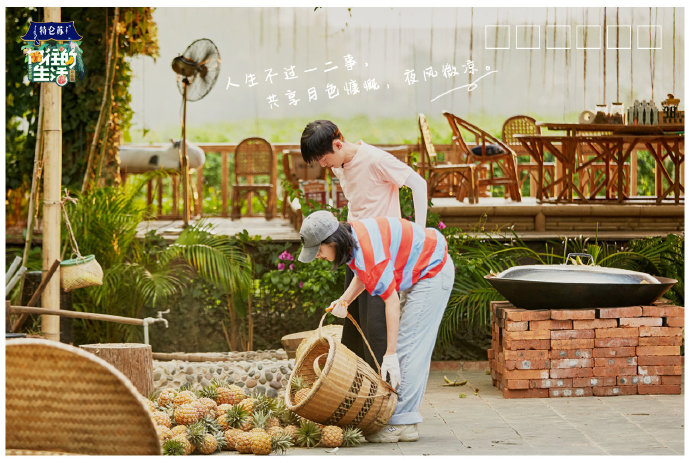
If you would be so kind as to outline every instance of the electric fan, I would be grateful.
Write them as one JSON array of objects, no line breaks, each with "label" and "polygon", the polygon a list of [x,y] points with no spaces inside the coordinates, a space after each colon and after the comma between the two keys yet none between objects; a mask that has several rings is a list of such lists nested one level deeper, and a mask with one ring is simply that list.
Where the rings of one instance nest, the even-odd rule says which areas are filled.
[{"label": "electric fan", "polygon": [[207,95],[213,87],[218,77],[220,70],[220,55],[217,47],[210,39],[197,39],[189,45],[182,55],[175,57],[171,63],[173,71],[177,74],[178,89],[183,96],[182,139],[180,157],[180,164],[183,176],[184,220],[184,226],[188,225],[190,217],[189,196],[189,165],[186,142],[186,107],[187,101],[198,101]]}]

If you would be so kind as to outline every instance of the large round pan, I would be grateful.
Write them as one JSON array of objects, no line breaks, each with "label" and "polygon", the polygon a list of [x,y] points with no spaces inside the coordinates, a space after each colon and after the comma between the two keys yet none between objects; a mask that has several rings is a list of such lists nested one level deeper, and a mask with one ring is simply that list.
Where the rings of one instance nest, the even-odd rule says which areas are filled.
[{"label": "large round pan", "polygon": [[544,309],[564,309],[616,307],[652,304],[675,284],[677,280],[661,277],[655,277],[660,283],[622,283],[609,282],[601,283],[587,282],[533,281],[522,279],[503,278],[495,275],[484,276],[489,282],[493,286],[516,307],[535,310]]}]

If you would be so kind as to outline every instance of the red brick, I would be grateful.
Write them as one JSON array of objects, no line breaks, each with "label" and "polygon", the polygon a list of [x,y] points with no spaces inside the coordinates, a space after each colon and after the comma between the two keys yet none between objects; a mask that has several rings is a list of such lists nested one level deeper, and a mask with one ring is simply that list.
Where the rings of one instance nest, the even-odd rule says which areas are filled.
[{"label": "red brick", "polygon": [[585,358],[592,358],[593,354],[591,349],[554,349],[550,351],[550,359],[567,359],[574,358],[578,359]]},{"label": "red brick", "polygon": [[642,316],[642,306],[633,306],[631,307],[624,307],[606,308],[602,308],[598,309],[598,318],[610,318],[633,317],[638,317]]},{"label": "red brick", "polygon": [[647,327],[643,326],[639,328],[639,337],[652,336],[666,337],[675,336],[682,336],[682,328],[678,327]]},{"label": "red brick", "polygon": [[634,318],[619,318],[619,327],[628,327],[651,326],[662,326],[662,321],[663,321],[661,317],[638,317]]},{"label": "red brick", "polygon": [[549,379],[549,370],[506,370],[505,375],[505,379],[509,380],[510,379]]},{"label": "red brick", "polygon": [[596,386],[592,388],[594,396],[607,396],[630,395],[634,395],[638,393],[638,385],[630,385],[628,386]]},{"label": "red brick", "polygon": [[592,396],[593,392],[591,387],[581,387],[577,388],[549,388],[549,396],[554,398],[561,397],[579,397]]},{"label": "red brick", "polygon": [[639,346],[678,346],[682,345],[682,336],[661,337],[657,336],[651,336],[647,337],[639,337]]},{"label": "red brick", "polygon": [[684,317],[666,317],[665,320],[664,326],[673,327],[684,327]]},{"label": "red brick", "polygon": [[617,377],[616,385],[628,385],[651,384],[660,384],[661,380],[661,376],[648,376],[637,375],[633,376],[621,376]]},{"label": "red brick", "polygon": [[642,306],[642,316],[659,317],[684,317],[684,307],[665,305],[660,305],[658,306]]},{"label": "red brick", "polygon": [[543,369],[549,369],[551,360],[547,359],[545,360],[509,360],[505,362],[505,366],[506,370],[513,370],[517,369],[526,370],[532,369],[536,370]]},{"label": "red brick", "polygon": [[514,309],[504,309],[504,316],[507,321],[525,321],[542,320],[546,320],[550,319],[550,310],[536,310]]},{"label": "red brick", "polygon": [[681,394],[681,385],[647,385],[639,384],[638,387],[638,394],[644,395],[651,394]]},{"label": "red brick", "polygon": [[669,376],[682,375],[683,371],[683,367],[682,366],[646,365],[638,365],[638,374],[643,375],[660,375],[664,376],[669,375]]},{"label": "red brick", "polygon": [[573,320],[540,320],[538,321],[529,321],[529,330],[540,330],[544,329],[549,330],[558,330],[573,329]]},{"label": "red brick", "polygon": [[554,378],[556,379],[551,379],[529,380],[530,388],[550,388],[557,387],[568,388],[573,386],[573,378]]},{"label": "red brick", "polygon": [[594,329],[588,330],[557,330],[551,331],[551,339],[560,339],[558,340],[567,339],[583,339],[594,338]]},{"label": "red brick", "polygon": [[611,376],[615,377],[620,376],[631,376],[635,375],[638,371],[636,366],[604,366],[600,367],[594,367],[592,376],[598,377],[601,376]]},{"label": "red brick", "polygon": [[644,366],[658,365],[673,366],[682,365],[682,357],[678,355],[668,356],[654,355],[656,356],[638,356],[638,365],[646,365]]},{"label": "red brick", "polygon": [[[596,367],[620,367],[637,366],[637,357],[610,357],[608,358],[595,358],[594,361]],[[635,375],[635,372],[631,373]]]},{"label": "red brick", "polygon": [[506,387],[509,389],[528,389],[529,387],[529,380],[523,379],[525,380],[507,380],[506,383]]},{"label": "red brick", "polygon": [[639,333],[639,328],[635,327],[630,328],[608,328],[596,329],[595,332],[596,338],[626,338],[637,337]]},{"label": "red brick", "polygon": [[616,347],[637,346],[639,341],[637,336],[632,338],[601,338],[595,339],[595,347]]},{"label": "red brick", "polygon": [[573,320],[573,329],[586,329],[609,328],[613,328],[618,327],[618,323],[616,319],[596,319],[592,320]]},{"label": "red brick", "polygon": [[680,346],[639,346],[635,349],[638,356],[657,356],[680,355]]},{"label": "red brick", "polygon": [[529,322],[525,321],[519,322],[505,321],[505,330],[510,332],[513,331],[526,331],[529,327]]},{"label": "red brick", "polygon": [[503,397],[507,399],[516,398],[548,398],[548,389],[535,389],[519,390],[503,389]]},{"label": "red brick", "polygon": [[552,360],[550,368],[554,369],[565,368],[589,368],[593,367],[593,359],[589,358],[585,358],[581,359],[564,359]]},{"label": "red brick", "polygon": [[541,330],[537,331],[522,331],[504,332],[504,339],[509,340],[521,340],[550,339],[551,332],[548,330]]},{"label": "red brick", "polygon": [[549,350],[512,350],[510,351],[504,351],[505,359],[508,360],[533,360],[542,359],[544,360],[549,359]]},{"label": "red brick", "polygon": [[678,375],[674,376],[661,376],[661,384],[666,385],[680,385],[682,381],[682,376]]},{"label": "red brick", "polygon": [[551,340],[550,343],[552,349],[589,349],[594,347],[594,339],[571,339],[569,340]]},{"label": "red brick", "polygon": [[576,309],[568,310],[563,309],[559,310],[551,310],[551,319],[556,320],[576,320],[591,319],[595,319],[595,309]]},{"label": "red brick", "polygon": [[616,385],[616,377],[610,376],[605,377],[593,377],[573,378],[573,387],[580,387],[603,386],[612,386]]},{"label": "red brick", "polygon": [[549,374],[550,378],[566,378],[587,377],[591,377],[593,374],[593,368],[566,368],[562,369],[553,369],[549,370]]},{"label": "red brick", "polygon": [[537,350],[546,350],[550,348],[550,339],[526,340],[511,340],[503,339],[503,347],[508,350],[528,350],[532,349]]},{"label": "red brick", "polygon": [[636,355],[636,347],[631,347],[604,348],[594,348],[593,351],[592,356],[597,358],[618,357],[628,357]]}]

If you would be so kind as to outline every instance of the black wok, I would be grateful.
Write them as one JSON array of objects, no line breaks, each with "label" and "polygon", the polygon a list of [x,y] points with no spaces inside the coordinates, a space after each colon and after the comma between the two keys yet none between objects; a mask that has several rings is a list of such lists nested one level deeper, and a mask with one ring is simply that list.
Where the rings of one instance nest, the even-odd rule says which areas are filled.
[{"label": "black wok", "polygon": [[527,309],[566,309],[632,306],[652,304],[675,284],[677,280],[661,277],[654,277],[644,273],[587,265],[533,265],[513,267],[497,275],[486,275],[485,279],[516,307]]}]

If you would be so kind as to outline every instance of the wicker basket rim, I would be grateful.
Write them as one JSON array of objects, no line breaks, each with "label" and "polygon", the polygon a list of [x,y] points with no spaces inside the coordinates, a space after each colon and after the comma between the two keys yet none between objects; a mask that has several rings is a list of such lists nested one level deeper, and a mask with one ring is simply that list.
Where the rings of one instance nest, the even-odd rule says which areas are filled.
[{"label": "wicker basket rim", "polygon": [[[323,382],[323,378],[326,377],[331,368],[335,354],[335,350],[333,347],[337,344],[336,339],[332,336],[327,334],[325,335],[315,336],[310,339],[306,345],[303,352],[305,353],[294,366],[289,379],[288,385],[291,385],[293,378],[296,374],[303,367],[307,356],[306,353],[310,352],[316,343],[325,340],[328,342],[328,355],[325,366],[322,370],[320,375],[317,380],[312,386],[309,393],[303,401],[305,403],[309,402],[319,389]],[[288,388],[286,396],[286,404],[290,407],[295,407],[299,404],[293,404]]]}]

